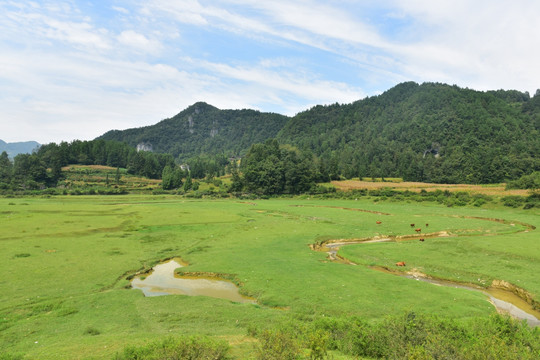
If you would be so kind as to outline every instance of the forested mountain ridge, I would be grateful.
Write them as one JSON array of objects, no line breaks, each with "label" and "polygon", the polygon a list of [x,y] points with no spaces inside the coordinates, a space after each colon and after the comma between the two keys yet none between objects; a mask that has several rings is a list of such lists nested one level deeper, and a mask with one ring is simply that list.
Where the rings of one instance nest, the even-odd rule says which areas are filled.
[{"label": "forested mountain ridge", "polygon": [[540,93],[532,98],[526,93],[504,90],[481,92],[442,84],[428,83],[420,85],[413,82],[400,84],[382,94],[345,105],[316,106],[293,117],[280,132],[277,138],[282,143],[289,143],[310,150],[320,158],[330,174],[340,174],[346,177],[361,176],[395,176],[415,181],[458,183],[494,183],[517,178],[540,168]]},{"label": "forested mountain ridge", "polygon": [[171,118],[163,120],[154,125],[121,131],[113,130],[106,133],[97,139],[113,140],[126,142],[130,145],[147,144],[152,145],[153,151],[171,154],[180,161],[203,154],[225,154],[229,156],[237,156],[248,149],[252,144],[262,142],[269,138],[273,138],[290,118],[279,114],[269,113],[264,113],[254,110],[222,110],[202,102],[198,102]]},{"label": "forested mountain ridge", "polygon": [[122,131],[114,130],[103,135],[101,139],[123,141],[133,146],[142,143],[150,143],[154,151],[170,153],[179,161],[202,155],[243,156],[250,146],[275,137],[282,144],[291,144],[316,156],[322,178],[381,177],[401,177],[407,180],[446,183],[494,183],[513,179],[540,170],[540,91],[534,96],[514,90],[502,90],[482,92],[443,84],[406,82],[398,85],[377,96],[370,97],[348,104],[318,105],[291,118],[277,114],[262,113],[254,110],[220,110],[205,103],[196,103],[172,118],[164,120],[155,125]]}]

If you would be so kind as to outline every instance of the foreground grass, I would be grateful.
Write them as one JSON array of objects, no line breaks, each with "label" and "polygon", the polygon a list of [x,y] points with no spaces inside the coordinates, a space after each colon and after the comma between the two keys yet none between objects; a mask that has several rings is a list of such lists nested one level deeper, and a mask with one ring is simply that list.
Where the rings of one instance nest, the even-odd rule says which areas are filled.
[{"label": "foreground grass", "polygon": [[[291,321],[307,323],[319,318],[344,319],[352,316],[375,322],[389,315],[398,316],[403,313],[434,314],[462,321],[474,318],[487,318],[495,311],[482,294],[458,289],[439,287],[374,271],[364,266],[351,266],[328,262],[324,253],[311,251],[307,245],[329,239],[369,237],[379,235],[403,235],[414,233],[409,223],[429,224],[429,232],[444,231],[461,236],[431,239],[423,243],[411,242],[349,246],[342,249],[344,255],[361,264],[391,266],[397,261],[404,260],[427,273],[447,278],[483,283],[495,278],[509,281],[529,291],[538,299],[540,288],[536,275],[540,269],[540,249],[537,232],[519,223],[539,225],[537,210],[450,208],[430,204],[374,203],[370,201],[277,199],[246,202],[231,200],[188,200],[176,197],[154,196],[129,196],[107,197],[72,197],[0,199],[0,219],[3,231],[0,235],[0,269],[4,275],[0,282],[0,349],[38,359],[109,358],[129,345],[134,346],[161,340],[167,336],[205,335],[232,343],[232,354],[244,358],[256,353],[248,332]],[[190,264],[182,270],[233,274],[245,293],[257,298],[258,305],[232,303],[224,300],[201,297],[171,296],[146,298],[138,291],[129,289],[128,275],[176,255]],[[478,217],[510,220],[505,223],[483,220]],[[356,209],[378,212],[360,212]]]}]

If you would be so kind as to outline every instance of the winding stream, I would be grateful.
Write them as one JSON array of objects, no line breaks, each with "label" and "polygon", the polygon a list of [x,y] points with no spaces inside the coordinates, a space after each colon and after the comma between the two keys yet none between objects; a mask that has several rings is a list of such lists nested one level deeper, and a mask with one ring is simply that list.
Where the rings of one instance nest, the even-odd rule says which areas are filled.
[{"label": "winding stream", "polygon": [[[413,271],[405,272],[375,266],[370,268],[390,274],[416,280],[430,283],[434,285],[452,287],[481,292],[486,295],[499,312],[506,313],[515,318],[522,320],[526,320],[529,325],[539,327],[540,325],[540,313],[533,308],[529,303],[511,291],[492,287],[486,289],[458,283],[456,282],[433,279],[423,274]],[[326,252],[330,261],[345,263],[351,265],[358,265],[338,255],[339,248],[346,245],[396,241],[394,239],[385,237],[386,238],[373,237],[375,238],[369,238],[352,240],[330,241],[317,245],[311,245],[312,250]],[[435,234],[435,236],[449,236],[447,233],[444,232]],[[411,236],[410,240],[417,237]],[[430,236],[434,237],[434,233]]]}]

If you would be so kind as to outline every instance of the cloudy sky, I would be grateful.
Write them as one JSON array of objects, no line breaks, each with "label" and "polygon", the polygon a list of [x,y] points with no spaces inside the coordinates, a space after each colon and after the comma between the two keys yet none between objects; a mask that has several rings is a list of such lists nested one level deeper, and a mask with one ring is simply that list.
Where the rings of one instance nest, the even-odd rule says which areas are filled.
[{"label": "cloudy sky", "polygon": [[347,103],[380,93],[403,81],[440,82],[481,90],[512,89],[534,93],[540,86],[540,0],[266,0],[112,0],[108,1],[62,0],[24,1],[0,0],[0,139],[8,142],[34,140],[41,143],[92,139],[109,130],[145,126],[174,115],[195,102],[204,101],[222,109],[250,108],[291,115],[317,104]]}]

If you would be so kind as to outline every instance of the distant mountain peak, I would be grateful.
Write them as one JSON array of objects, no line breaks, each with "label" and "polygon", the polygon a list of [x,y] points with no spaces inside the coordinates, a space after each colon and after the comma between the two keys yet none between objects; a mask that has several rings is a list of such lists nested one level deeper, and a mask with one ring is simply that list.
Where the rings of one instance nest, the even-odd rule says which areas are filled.
[{"label": "distant mountain peak", "polygon": [[201,112],[202,112],[210,110],[219,110],[218,108],[211,105],[205,102],[199,101],[190,106],[183,111],[183,112],[187,111],[191,111],[197,114]]},{"label": "distant mountain peak", "polygon": [[17,155],[23,153],[30,153],[41,145],[35,141],[17,142],[7,143],[0,139],[0,154],[5,150],[10,158],[14,158]]},{"label": "distant mountain peak", "polygon": [[110,131],[101,136],[100,139],[121,141],[126,142],[134,147],[142,143],[150,144],[155,152],[165,152],[181,159],[185,159],[202,154],[224,154],[232,156],[237,156],[248,149],[254,143],[263,142],[268,138],[275,137],[288,120],[287,116],[271,113],[263,113],[259,111],[246,109],[238,110],[222,110],[203,102],[197,102],[172,117],[162,120],[154,125],[120,131]]}]

